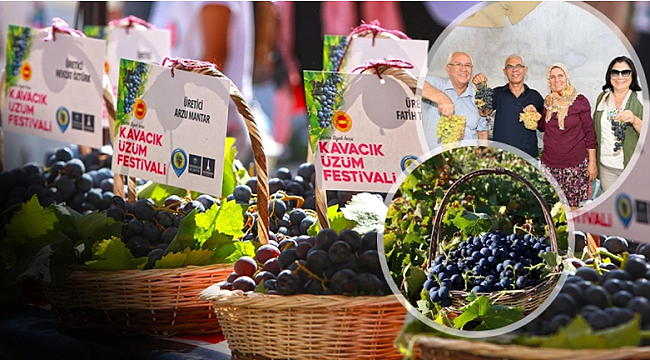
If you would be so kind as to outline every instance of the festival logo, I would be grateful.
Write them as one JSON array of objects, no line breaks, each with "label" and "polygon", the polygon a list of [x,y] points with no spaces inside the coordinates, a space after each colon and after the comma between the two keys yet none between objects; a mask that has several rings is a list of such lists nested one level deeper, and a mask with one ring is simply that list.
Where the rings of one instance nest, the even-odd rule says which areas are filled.
[{"label": "festival logo", "polygon": [[632,218],[632,204],[630,199],[627,194],[622,193],[617,196],[616,203],[617,212],[619,217],[625,228],[628,227]]},{"label": "festival logo", "polygon": [[70,124],[70,113],[67,108],[66,108],[62,106],[57,109],[56,114],[56,120],[63,134],[66,131]]},{"label": "festival logo", "polygon": [[172,166],[178,178],[181,176],[187,167],[188,159],[186,152],[182,149],[178,148],[172,152],[171,159]]},{"label": "festival logo", "polygon": [[139,99],[137,99],[134,106],[134,113],[135,117],[139,120],[141,120],[146,116],[147,108],[146,104],[143,100]]},{"label": "festival logo", "polygon": [[28,81],[31,79],[32,73],[32,69],[29,63],[26,62],[22,65],[21,70],[21,76],[24,81]]},{"label": "festival logo", "polygon": [[408,155],[403,157],[400,163],[402,171],[403,171],[408,174],[421,164],[419,158],[413,155]]}]

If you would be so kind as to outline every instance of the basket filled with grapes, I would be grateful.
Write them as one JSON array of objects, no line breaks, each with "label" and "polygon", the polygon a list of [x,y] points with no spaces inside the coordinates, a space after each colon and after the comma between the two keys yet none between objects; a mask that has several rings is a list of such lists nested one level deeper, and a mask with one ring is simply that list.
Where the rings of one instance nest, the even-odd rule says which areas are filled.
[{"label": "basket filled with grapes", "polygon": [[[473,171],[458,179],[445,193],[435,217],[431,239],[432,243],[429,249],[427,280],[424,284],[424,289],[428,292],[430,301],[438,306],[457,313],[476,296],[486,296],[495,305],[513,308],[522,308],[524,315],[534,311],[548,296],[558,281],[561,269],[561,259],[558,254],[557,238],[551,213],[539,192],[526,180],[517,174],[503,168],[496,168]],[[465,182],[475,177],[490,174],[508,176],[522,182],[540,203],[544,217],[549,227],[550,240],[536,236],[529,232],[521,236],[516,233],[507,234],[497,231],[471,236],[444,251],[439,236],[446,207],[456,189]],[[527,231],[524,227],[518,229]]]},{"label": "basket filled with grapes", "polygon": [[[432,360],[471,359],[482,360],[503,359],[507,360],[532,359],[546,360],[565,359],[586,359],[629,360],[650,358],[650,335],[646,330],[650,321],[650,265],[647,260],[650,253],[650,246],[646,244],[634,244],[618,236],[608,236],[600,246],[587,234],[589,246],[584,248],[586,259],[571,258],[566,261],[570,266],[570,272],[559,294],[542,314],[498,343],[445,338],[426,335],[419,340],[417,345],[421,359]],[[584,238],[576,233],[576,242],[581,237],[584,243]]]},{"label": "basket filled with grapes", "polygon": [[465,134],[466,120],[466,116],[456,115],[452,115],[451,117],[441,116],[438,121],[437,128],[437,138],[441,140],[442,144],[448,144],[457,142],[462,140]]},{"label": "basket filled with grapes", "polygon": [[212,302],[233,355],[233,359],[400,359],[401,355],[394,347],[393,343],[404,321],[406,310],[390,290],[382,274],[377,249],[377,233],[373,231],[362,235],[353,230],[345,229],[340,232],[330,229],[323,229],[314,236],[286,237],[278,243],[272,242],[259,248],[254,258],[242,258],[235,263],[235,272],[228,278],[228,282],[208,288],[201,294],[201,298]]},{"label": "basket filled with grapes", "polygon": [[[41,176],[48,173],[45,195],[38,193],[26,204],[16,204],[10,223],[23,224],[36,214],[46,220],[38,223],[45,235],[30,239],[14,227],[7,235],[25,240],[9,242],[3,253],[17,255],[10,276],[35,275],[52,306],[57,324],[63,327],[105,330],[126,333],[143,333],[161,336],[214,333],[221,331],[210,303],[198,299],[198,294],[208,286],[225,280],[233,270],[233,263],[241,256],[255,253],[256,242],[267,243],[269,235],[269,197],[266,160],[258,129],[249,107],[235,86],[231,84],[230,95],[247,123],[257,167],[254,197],[249,186],[239,185],[228,198],[218,199],[206,194],[198,196],[172,195],[158,202],[145,197],[137,201],[131,195],[128,202],[116,193],[125,191],[121,176],[115,176],[107,169],[90,170],[87,174],[83,162],[63,150],[54,155],[54,161],[48,169],[29,169]],[[186,60],[172,65],[178,70],[194,71],[217,77],[225,77],[213,67],[202,68],[198,63]],[[114,102],[108,100],[109,120],[114,121]],[[16,195],[27,201],[27,195],[16,191]],[[67,160],[61,167],[58,160]],[[249,208],[255,208],[254,215],[250,213]],[[58,196],[54,201],[48,198]]]}]

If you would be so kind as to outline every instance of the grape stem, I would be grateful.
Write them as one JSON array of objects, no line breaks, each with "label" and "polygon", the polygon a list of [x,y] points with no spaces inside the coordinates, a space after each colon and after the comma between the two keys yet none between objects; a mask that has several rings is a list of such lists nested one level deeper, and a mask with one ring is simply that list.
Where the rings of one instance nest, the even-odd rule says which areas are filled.
[{"label": "grape stem", "polygon": [[605,249],[599,247],[595,255],[605,255],[612,259],[617,261],[621,263],[624,263],[624,259],[616,255],[611,253]]},{"label": "grape stem", "polygon": [[[516,233],[517,230],[520,230],[530,235],[536,239],[538,239],[536,235],[532,232],[523,226],[515,225],[513,227],[513,233]],[[529,225],[528,223],[527,225]]]},{"label": "grape stem", "polygon": [[297,260],[295,262],[297,266],[296,270],[293,271],[294,275],[297,275],[298,270],[300,270],[304,271],[308,274],[310,278],[313,278],[321,282],[323,286],[323,289],[326,290],[325,282],[327,281],[327,280],[320,277],[311,271]]},{"label": "grape stem", "polygon": [[4,216],[6,214],[16,208],[23,205],[23,203],[18,203],[9,207],[0,213],[0,217]]}]

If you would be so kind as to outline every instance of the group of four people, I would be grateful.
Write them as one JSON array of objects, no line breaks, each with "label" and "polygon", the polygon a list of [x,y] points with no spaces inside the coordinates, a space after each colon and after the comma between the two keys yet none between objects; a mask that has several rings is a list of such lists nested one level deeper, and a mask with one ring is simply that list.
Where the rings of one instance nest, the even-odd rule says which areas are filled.
[{"label": "group of four people", "polygon": [[[541,117],[536,128],[544,134],[541,161],[542,171],[553,176],[562,189],[571,207],[578,207],[588,199],[589,189],[593,180],[599,177],[603,191],[608,189],[620,175],[630,159],[637,144],[642,125],[642,105],[637,93],[640,89],[634,64],[628,57],[622,56],[613,59],[608,67],[602,93],[598,96],[593,117],[589,101],[575,89],[571,83],[568,70],[563,63],[554,63],[546,70],[550,93],[544,98],[535,90],[528,87],[524,81],[528,68],[520,55],[511,55],[506,59],[503,71],[508,80],[507,84],[493,88],[492,100],[488,105],[494,113],[494,124],[492,140],[513,146],[525,152],[534,158],[538,158],[537,131],[526,129],[519,119],[522,112],[537,112]],[[423,97],[433,108],[424,108],[424,130],[431,149],[438,146],[436,133],[437,123],[441,116],[461,115],[467,119],[464,140],[487,140],[489,127],[487,119],[488,113],[482,113],[476,105],[474,87],[488,80],[481,72],[472,77],[473,64],[470,56],[462,52],[454,52],[448,56],[446,68],[448,79],[427,76],[423,91]],[[622,146],[615,146],[616,140],[611,121],[626,123],[625,136]]]}]

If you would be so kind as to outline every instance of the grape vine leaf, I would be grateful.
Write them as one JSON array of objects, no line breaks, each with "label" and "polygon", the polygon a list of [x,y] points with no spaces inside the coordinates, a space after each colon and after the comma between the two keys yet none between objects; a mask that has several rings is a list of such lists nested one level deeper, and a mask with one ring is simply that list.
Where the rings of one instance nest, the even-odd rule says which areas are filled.
[{"label": "grape vine leaf", "polygon": [[641,336],[640,329],[641,319],[638,313],[632,320],[627,323],[609,329],[598,331],[594,331],[585,319],[580,314],[575,318],[567,326],[560,329],[556,334],[548,336],[522,336],[514,340],[513,342],[521,345],[551,348],[581,349],[592,349],[615,348],[626,346],[639,346],[641,343]]},{"label": "grape vine leaf", "polygon": [[[196,249],[205,248],[214,249],[218,242],[218,237],[225,236],[232,238],[237,238],[243,235],[242,229],[244,222],[242,205],[237,204],[235,200],[222,203],[221,207],[215,205],[204,213],[198,213],[195,209],[181,221],[177,234],[166,250],[165,254],[172,252],[182,252],[185,248]],[[209,246],[204,246],[206,242],[209,242]]]},{"label": "grape vine leaf", "polygon": [[255,293],[259,293],[268,295],[268,291],[264,286],[264,280],[263,280],[255,287],[254,291]]},{"label": "grape vine leaf", "polygon": [[84,248],[90,250],[82,252],[82,261],[87,261],[91,259],[93,254],[90,249],[99,241],[109,239],[113,237],[121,237],[122,233],[122,223],[115,220],[104,213],[96,212],[92,212],[92,213],[74,218],[74,227],[79,237],[79,240],[75,246],[84,243]]},{"label": "grape vine leaf", "polygon": [[231,137],[226,137],[225,148],[223,170],[223,175],[221,196],[226,197],[231,194],[234,189],[238,184],[238,179],[235,162],[237,153],[237,150],[235,146],[235,138]]},{"label": "grape vine leaf", "polygon": [[345,218],[343,212],[339,211],[339,205],[334,205],[329,207],[328,208],[328,217],[330,228],[338,232],[339,233],[343,230],[348,229],[352,229],[358,224],[353,220],[349,220]]},{"label": "grape vine leaf", "polygon": [[163,256],[160,260],[156,261],[154,268],[156,269],[160,269],[179,268],[183,267],[188,257],[188,254],[183,252],[179,252],[177,253],[169,253]]},{"label": "grape vine leaf", "polygon": [[207,265],[211,264],[211,260],[214,255],[215,251],[213,250],[205,249],[191,250],[187,248],[182,252],[187,255],[187,257],[183,266],[200,266]]},{"label": "grape vine leaf", "polygon": [[562,259],[559,254],[549,251],[550,252],[545,252],[539,255],[546,263],[545,267],[542,271],[541,278],[543,278],[555,270],[556,266],[562,264]]},{"label": "grape vine leaf", "polygon": [[62,232],[58,232],[55,239],[50,243],[44,246],[30,247],[25,248],[23,255],[18,260],[15,267],[8,273],[3,282],[6,285],[15,285],[22,277],[31,277],[37,280],[52,283],[59,283],[66,279],[72,271],[71,266],[77,263],[77,258],[72,245],[72,241]]},{"label": "grape vine leaf", "polygon": [[387,207],[380,198],[373,194],[367,193],[360,193],[353,196],[352,198],[341,211],[347,220],[355,221],[357,224],[353,229],[362,235],[373,231],[381,231],[383,228],[388,208]]},{"label": "grape vine leaf", "polygon": [[22,205],[19,211],[11,218],[10,223],[5,226],[7,233],[6,243],[10,244],[13,243],[25,244],[55,229],[55,225],[59,221],[55,213],[55,208],[51,207],[44,209],[40,204],[38,199],[35,194],[29,201]]},{"label": "grape vine leaf", "polygon": [[465,236],[472,235],[476,235],[490,230],[492,223],[489,216],[484,213],[477,213],[466,211],[458,212],[453,220],[454,225],[460,229]]},{"label": "grape vine leaf", "polygon": [[408,293],[410,297],[416,296],[422,287],[427,278],[426,274],[424,272],[421,268],[408,264],[405,268],[404,275],[404,285],[405,289],[404,290]]},{"label": "grape vine leaf", "polygon": [[317,235],[319,233],[320,229],[319,223],[317,221],[313,223],[308,230],[308,231],[307,235],[312,237]]},{"label": "grape vine leaf", "polygon": [[454,326],[458,329],[462,329],[467,323],[480,318],[482,322],[474,329],[478,331],[484,330],[497,329],[511,324],[523,318],[524,307],[517,307],[511,308],[492,304],[489,298],[483,295],[478,296],[473,291],[467,299],[471,302],[459,309],[464,312],[454,319]]},{"label": "grape vine leaf", "polygon": [[116,237],[111,237],[113,238],[100,241],[93,247],[94,252],[92,260],[85,262],[85,266],[77,267],[84,270],[128,270],[141,269],[146,265],[147,257],[135,258],[134,257],[131,252],[125,245],[120,238]]},{"label": "grape vine leaf", "polygon": [[243,256],[247,256],[254,257],[257,249],[255,244],[249,241],[231,240],[222,244],[216,250],[212,258],[211,263],[215,264],[224,263],[230,263],[234,262]]}]

